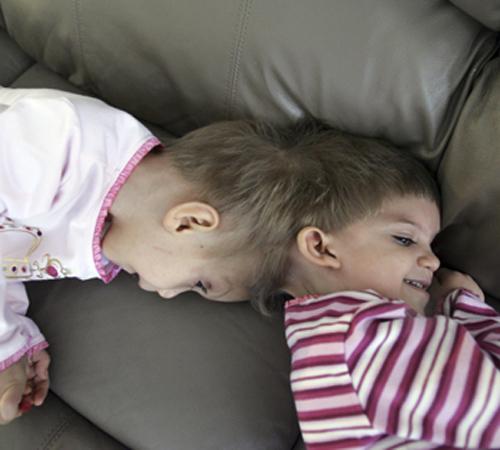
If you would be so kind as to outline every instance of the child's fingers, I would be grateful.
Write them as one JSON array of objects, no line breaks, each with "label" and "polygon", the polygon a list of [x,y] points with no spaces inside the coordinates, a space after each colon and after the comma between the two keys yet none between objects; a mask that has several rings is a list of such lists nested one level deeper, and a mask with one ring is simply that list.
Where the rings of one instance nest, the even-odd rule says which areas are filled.
[{"label": "child's fingers", "polygon": [[31,396],[34,406],[40,406],[44,401],[47,396],[49,388],[49,379],[47,378],[45,379],[41,379],[35,380],[34,384],[34,388]]},{"label": "child's fingers", "polygon": [[44,401],[48,393],[49,387],[49,379],[48,368],[50,364],[50,357],[46,351],[43,350],[32,355],[31,362],[34,374],[30,381],[32,388],[31,396],[32,402],[35,406],[40,406]]},{"label": "child's fingers", "polygon": [[439,294],[439,296],[446,296],[453,290],[461,288],[466,289],[478,296],[480,300],[484,301],[484,294],[479,286],[470,275],[457,271],[444,268],[440,268],[434,275],[434,279],[437,280],[435,292]]},{"label": "child's fingers", "polygon": [[26,396],[30,394],[31,394],[32,390],[32,384],[29,382],[27,382],[24,390],[23,395]]},{"label": "child's fingers", "polygon": [[34,370],[34,376],[44,380],[48,379],[48,368],[50,364],[50,357],[47,352],[44,350],[37,353],[32,356],[31,360]]},{"label": "child's fingers", "polygon": [[33,378],[36,374],[35,372],[35,368],[33,364],[29,363],[26,367],[26,374],[28,379],[29,379]]},{"label": "child's fingers", "polygon": [[10,387],[5,391],[0,399],[0,424],[5,424],[11,421],[17,417],[21,414],[19,410],[19,405],[23,397],[25,385],[20,383],[16,383]]}]

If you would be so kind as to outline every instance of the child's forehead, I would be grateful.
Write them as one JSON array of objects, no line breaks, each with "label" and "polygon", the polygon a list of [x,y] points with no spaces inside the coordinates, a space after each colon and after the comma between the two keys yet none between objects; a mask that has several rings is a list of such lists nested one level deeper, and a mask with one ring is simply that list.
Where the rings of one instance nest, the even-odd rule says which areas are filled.
[{"label": "child's forehead", "polygon": [[437,205],[434,200],[423,197],[409,196],[401,196],[384,201],[381,207],[373,217],[373,220],[386,223],[405,224],[409,226],[413,226],[423,232],[434,235],[440,230],[440,213]]},{"label": "child's forehead", "polygon": [[402,196],[392,196],[383,200],[379,211],[384,213],[401,214],[412,214],[421,215],[431,210],[436,211],[439,215],[439,207],[433,199],[424,196],[408,195]]}]

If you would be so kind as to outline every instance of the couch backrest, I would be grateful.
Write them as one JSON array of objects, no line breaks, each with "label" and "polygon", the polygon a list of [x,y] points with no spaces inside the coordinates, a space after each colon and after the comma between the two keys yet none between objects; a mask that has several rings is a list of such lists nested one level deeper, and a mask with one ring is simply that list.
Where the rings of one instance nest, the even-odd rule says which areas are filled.
[{"label": "couch backrest", "polygon": [[258,117],[284,123],[309,112],[347,131],[387,138],[399,144],[413,146],[421,157],[432,163],[437,157],[473,76],[495,49],[495,34],[449,1],[381,0],[317,0],[310,2],[299,0],[192,0],[183,2],[171,0],[53,0],[46,2],[27,0],[0,0],[6,28],[27,53],[69,79],[72,83],[177,135],[220,118]]}]

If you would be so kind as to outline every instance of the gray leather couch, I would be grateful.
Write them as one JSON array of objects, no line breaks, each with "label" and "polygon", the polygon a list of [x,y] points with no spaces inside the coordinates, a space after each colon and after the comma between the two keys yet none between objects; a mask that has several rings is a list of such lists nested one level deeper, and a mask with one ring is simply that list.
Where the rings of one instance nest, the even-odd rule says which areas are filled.
[{"label": "gray leather couch", "polygon": [[[442,186],[445,228],[436,245],[444,263],[473,274],[486,291],[490,301],[500,298],[500,184],[496,181],[500,164],[500,100],[492,87],[499,82],[498,33],[500,26],[500,0],[377,0],[185,0],[0,0],[0,84],[5,86],[58,88],[95,95],[132,113],[152,128],[166,143],[175,136],[218,119],[260,117],[283,124],[310,112],[347,131],[390,139],[418,155],[434,170]],[[246,304],[225,305],[203,301],[192,293],[167,302],[139,290],[132,278],[122,275],[108,287],[97,281],[70,280],[29,284],[33,316],[52,345],[51,392],[45,404],[0,430],[1,450],[61,449],[286,450],[303,448],[288,383],[289,360],[280,317],[264,320]]]}]

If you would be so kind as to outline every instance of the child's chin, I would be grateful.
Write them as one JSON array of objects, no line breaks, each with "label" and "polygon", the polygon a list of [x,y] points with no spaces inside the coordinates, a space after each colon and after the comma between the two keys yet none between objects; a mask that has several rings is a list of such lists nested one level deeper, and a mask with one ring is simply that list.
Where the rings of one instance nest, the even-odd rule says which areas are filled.
[{"label": "child's chin", "polygon": [[420,314],[425,315],[426,308],[429,302],[429,293],[425,291],[414,288],[409,288],[416,292],[411,292],[411,295],[407,295],[401,299],[410,306],[415,311]]}]

